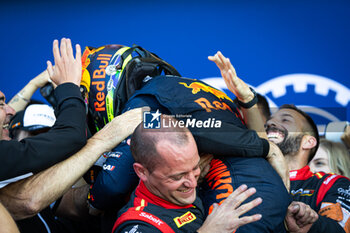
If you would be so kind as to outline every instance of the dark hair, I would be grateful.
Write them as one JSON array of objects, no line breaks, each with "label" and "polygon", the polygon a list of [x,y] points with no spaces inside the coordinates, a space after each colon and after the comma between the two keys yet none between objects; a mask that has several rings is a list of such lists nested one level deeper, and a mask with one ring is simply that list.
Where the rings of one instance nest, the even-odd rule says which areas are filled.
[{"label": "dark hair", "polygon": [[262,114],[264,115],[266,119],[269,119],[271,115],[271,113],[269,105],[265,97],[262,95],[258,93],[257,94],[258,102],[257,102],[259,110],[261,110]]},{"label": "dark hair", "polygon": [[305,128],[303,128],[303,132],[305,133],[309,132],[310,135],[316,138],[316,146],[310,150],[308,161],[309,162],[312,160],[316,153],[317,149],[318,149],[320,140],[318,130],[316,125],[311,117],[306,113],[292,104],[284,104],[278,109],[291,109],[296,111],[300,114],[306,119],[308,124],[307,124]]},{"label": "dark hair", "polygon": [[42,101],[33,99],[30,99],[29,103],[27,104],[26,108],[31,105],[36,104],[46,104]]},{"label": "dark hair", "polygon": [[[187,145],[189,141],[189,136],[187,135],[191,132],[187,128],[177,126],[180,124],[169,124],[173,126],[168,128],[152,129],[143,129],[143,122],[141,122],[136,128],[132,135],[130,147],[133,157],[136,162],[141,164],[148,169],[151,174],[154,171],[155,167],[162,162],[159,154],[156,147],[159,142],[163,140],[167,140],[176,145],[181,146]],[[170,117],[170,121],[177,122],[175,118]],[[169,117],[162,115],[162,117]],[[172,125],[177,125],[175,127]]]}]

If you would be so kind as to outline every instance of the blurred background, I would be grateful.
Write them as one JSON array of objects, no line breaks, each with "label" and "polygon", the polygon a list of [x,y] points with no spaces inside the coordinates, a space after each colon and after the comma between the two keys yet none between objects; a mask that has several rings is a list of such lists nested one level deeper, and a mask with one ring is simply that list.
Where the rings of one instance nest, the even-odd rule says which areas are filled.
[{"label": "blurred background", "polygon": [[[71,38],[73,43],[79,43],[82,47],[89,46],[97,47],[107,44],[139,45],[155,53],[175,67],[183,76],[202,79],[227,92],[221,80],[219,71],[213,62],[208,61],[207,56],[212,55],[219,50],[230,59],[236,69],[238,76],[254,87],[259,92],[267,96],[272,108],[288,102],[300,106],[307,106],[320,126],[330,121],[349,121],[350,80],[349,76],[350,58],[350,1],[317,1],[313,0],[307,1],[290,0],[278,1],[249,1],[245,0],[215,1],[196,0],[192,1],[94,1],[90,0],[80,1],[61,1],[17,1],[0,3],[0,69],[1,89],[10,100],[27,82],[45,69],[47,60],[53,60],[52,49],[52,40],[64,37]],[[33,98],[43,100],[38,91]]]}]

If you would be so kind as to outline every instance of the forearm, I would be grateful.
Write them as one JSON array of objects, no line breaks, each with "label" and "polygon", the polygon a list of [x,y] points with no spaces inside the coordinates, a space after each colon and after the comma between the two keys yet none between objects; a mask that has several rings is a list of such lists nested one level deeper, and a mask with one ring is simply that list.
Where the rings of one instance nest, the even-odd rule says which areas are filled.
[{"label": "forearm", "polygon": [[21,90],[9,101],[8,105],[10,106],[17,112],[25,109],[25,108],[29,102],[32,96],[37,89],[37,87],[31,82],[30,82]]},{"label": "forearm", "polygon": [[0,202],[0,230],[1,232],[12,233],[19,233],[19,231],[14,221],[8,212]]},{"label": "forearm", "polygon": [[109,151],[131,134],[142,118],[141,109],[135,109],[117,117],[91,138],[89,139],[87,144],[78,152],[69,158],[30,178],[7,186],[0,190],[0,197],[7,205],[7,207],[15,219],[22,219],[33,215],[40,211],[61,196],[87,171],[104,152]]},{"label": "forearm", "polygon": [[60,216],[68,218],[79,221],[90,216],[89,214],[89,210],[87,200],[87,196],[89,189],[89,185],[87,184],[78,188],[72,188],[67,192],[64,194],[55,213],[56,216]]},{"label": "forearm", "polygon": [[70,158],[57,164],[50,168],[24,180],[11,184],[0,190],[0,198],[12,215],[16,220],[23,219],[34,215],[46,207],[65,193],[94,163],[104,151],[98,144],[90,139],[88,144],[80,151]]},{"label": "forearm", "polygon": [[8,105],[12,107],[16,112],[23,110],[27,105],[33,95],[37,89],[44,85],[47,81],[49,79],[47,71],[45,70],[40,74],[33,79],[21,90],[9,101]]},{"label": "forearm", "polygon": [[255,104],[255,105],[248,109],[245,108],[241,108],[241,110],[243,114],[244,120],[248,128],[256,131],[259,136],[259,137],[263,138],[268,139],[265,130],[264,126],[265,122],[263,122],[263,118],[261,117],[259,109],[257,104]]},{"label": "forearm", "polygon": [[2,150],[0,154],[6,162],[0,172],[0,180],[4,180],[28,173],[37,173],[48,168],[72,155],[85,145],[86,141],[86,120],[85,105],[80,95],[79,87],[73,84],[63,84],[56,88],[55,93],[59,102],[57,113],[57,118],[55,124],[49,132],[25,139],[20,142],[14,141],[0,141]]}]

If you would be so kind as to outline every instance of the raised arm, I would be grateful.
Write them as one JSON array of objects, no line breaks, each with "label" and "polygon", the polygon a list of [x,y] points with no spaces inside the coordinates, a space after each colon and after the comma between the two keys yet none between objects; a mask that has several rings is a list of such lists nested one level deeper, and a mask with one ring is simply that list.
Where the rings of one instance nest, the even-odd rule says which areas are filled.
[{"label": "raised arm", "polygon": [[51,130],[46,133],[22,140],[21,142],[13,141],[0,141],[1,150],[0,155],[2,163],[7,165],[0,172],[0,181],[29,173],[37,173],[67,158],[79,150],[86,142],[86,115],[85,104],[81,96],[79,87],[81,76],[81,55],[80,46],[76,45],[77,51],[76,58],[74,58],[70,40],[63,38],[61,41],[61,53],[60,53],[57,39],[53,44],[53,51],[56,63],[54,69],[49,61],[48,67],[48,71],[53,81],[58,85],[55,91],[55,95],[57,102],[56,114],[57,120]]},{"label": "raised arm", "polygon": [[[246,83],[241,79],[237,76],[236,72],[229,59],[223,56],[223,54],[219,51],[213,56],[209,56],[208,59],[212,61],[217,65],[220,70],[222,76],[228,88],[237,98],[241,102],[245,104],[249,103],[256,98],[254,94]],[[248,128],[256,131],[260,137],[267,139],[267,136],[264,127],[264,123],[261,118],[258,106],[255,100],[255,104],[249,108],[240,107],[243,114],[245,123],[246,123]]]},{"label": "raised arm", "polygon": [[[241,107],[244,116],[244,120],[248,128],[256,131],[259,137],[263,138],[267,140],[267,135],[265,131],[264,126],[265,122],[263,122],[257,105],[257,101],[254,101],[255,96],[247,84],[241,79],[237,76],[236,72],[229,59],[230,58],[226,58],[220,51],[213,56],[209,56],[208,59],[212,61],[217,65],[220,70],[222,76],[229,90],[236,96],[238,100],[244,104],[252,103],[256,102],[250,108]],[[266,158],[269,162],[274,168],[281,177],[288,191],[290,186],[289,175],[289,170],[286,162],[282,153],[277,146],[270,142],[269,143],[270,147],[269,152]]]},{"label": "raised arm", "polygon": [[8,105],[12,107],[16,112],[23,110],[27,105],[36,90],[42,87],[47,83],[50,81],[49,75],[47,71],[48,70],[46,70],[41,73],[31,80],[30,80],[28,84],[15,95],[8,103]]}]

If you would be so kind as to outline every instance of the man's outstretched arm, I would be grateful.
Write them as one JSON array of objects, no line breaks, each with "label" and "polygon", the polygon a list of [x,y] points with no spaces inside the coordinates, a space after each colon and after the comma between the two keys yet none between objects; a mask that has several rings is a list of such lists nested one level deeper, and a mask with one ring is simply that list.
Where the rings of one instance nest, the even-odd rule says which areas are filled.
[{"label": "man's outstretched arm", "polygon": [[89,140],[87,144],[78,152],[69,158],[33,176],[21,181],[11,184],[0,190],[0,199],[5,205],[12,215],[16,220],[26,218],[34,215],[39,212],[61,196],[88,170],[103,153],[109,151],[131,134],[136,127],[141,122],[142,116],[142,109],[138,108],[127,112],[115,118]]},{"label": "man's outstretched arm", "polygon": [[[208,56],[209,60],[215,62],[221,72],[221,74],[229,90],[237,97],[239,101],[246,104],[253,100],[254,94],[250,89],[248,85],[241,79],[237,76],[236,72],[229,59],[223,56],[222,52],[218,52],[213,56]],[[269,150],[268,154],[266,158],[274,169],[275,169],[282,179],[288,191],[290,187],[289,174],[289,170],[287,164],[283,155],[279,148],[272,142],[268,141],[269,146]],[[267,135],[265,131],[264,126],[265,122],[263,122],[256,102],[254,105],[248,108],[241,108],[242,112],[243,112],[244,120],[248,128],[256,131],[259,137],[263,140],[267,140]]]},{"label": "man's outstretched arm", "polygon": [[0,145],[1,149],[0,156],[2,164],[6,164],[0,171],[0,181],[5,180],[28,173],[37,173],[67,158],[76,152],[86,144],[86,115],[85,104],[81,96],[79,87],[81,76],[81,69],[80,46],[76,45],[76,57],[73,56],[73,51],[70,40],[63,38],[61,41],[61,47],[59,48],[57,39],[53,44],[53,51],[55,58],[55,69],[49,62],[48,71],[53,82],[58,85],[55,90],[55,94],[58,105],[56,111],[56,121],[51,130],[46,133],[25,139],[19,142],[13,140],[9,141],[0,140]]},{"label": "man's outstretched arm", "polygon": [[42,87],[47,83],[51,81],[47,70],[45,70],[27,83],[27,85],[20,90],[8,103],[9,107],[10,106],[17,112],[25,109],[36,90]]},{"label": "man's outstretched arm", "polygon": [[[208,59],[216,64],[220,70],[222,76],[228,89],[235,95],[240,102],[246,104],[252,101],[256,98],[254,94],[249,87],[243,80],[238,77],[234,68],[229,59],[225,57],[220,51],[213,56],[209,56]],[[263,122],[259,111],[258,106],[255,102],[255,104],[248,108],[241,107],[240,110],[243,112],[244,120],[248,128],[255,130],[260,137],[267,139],[267,136],[264,127],[265,122]]]}]

